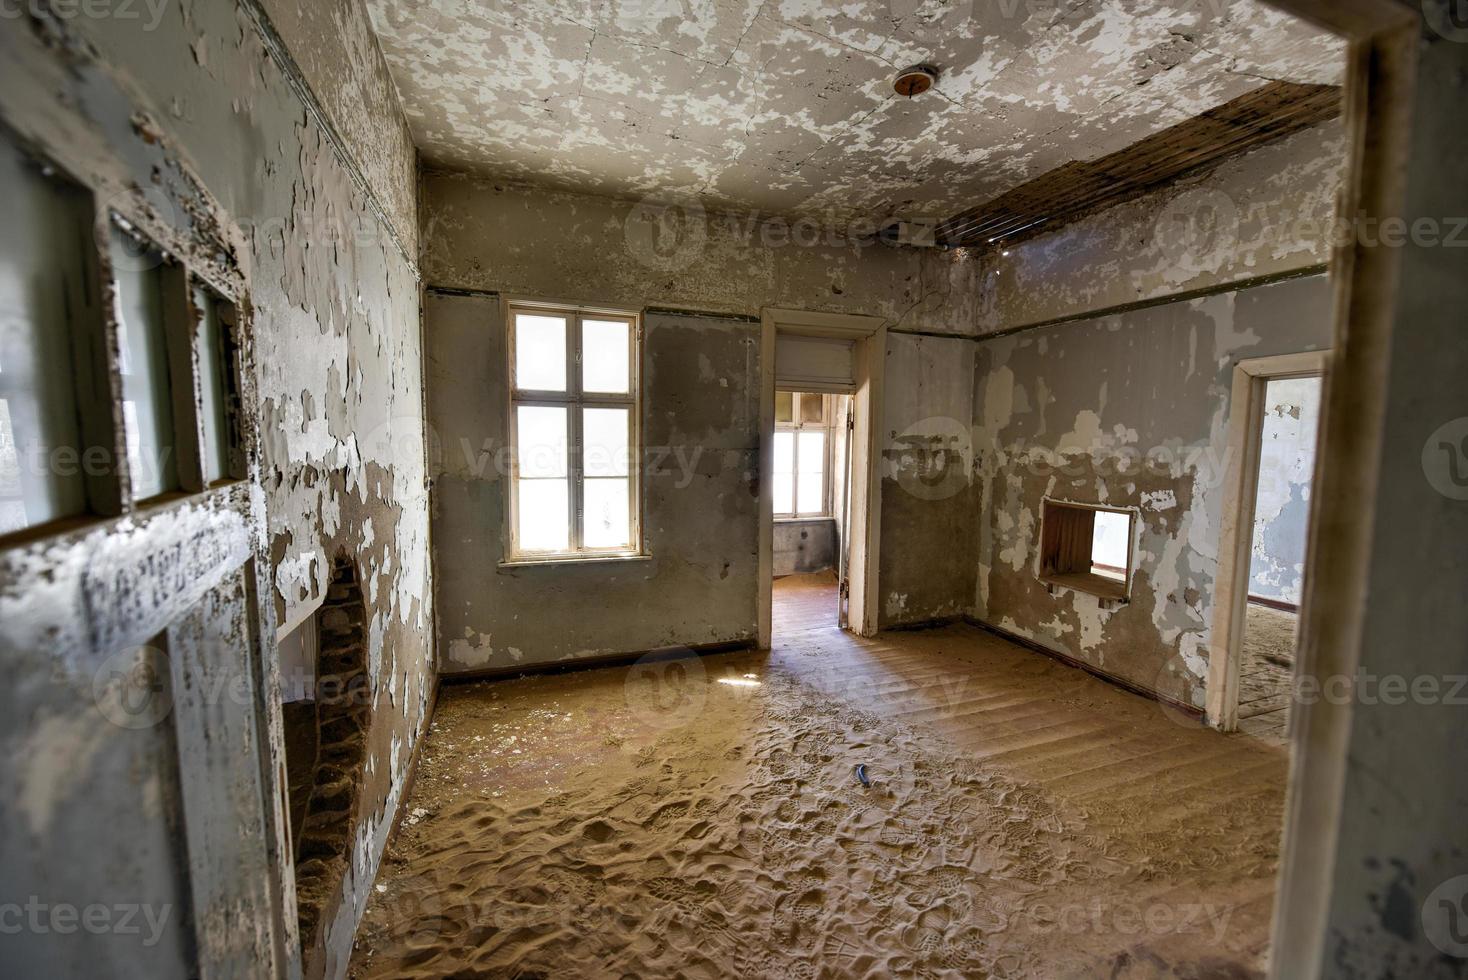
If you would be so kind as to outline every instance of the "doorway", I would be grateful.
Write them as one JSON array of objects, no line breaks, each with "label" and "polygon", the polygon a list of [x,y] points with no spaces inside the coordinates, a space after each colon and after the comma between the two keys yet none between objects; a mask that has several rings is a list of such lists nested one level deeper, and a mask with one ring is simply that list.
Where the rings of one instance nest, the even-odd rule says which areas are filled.
[{"label": "doorway", "polygon": [[1313,352],[1241,361],[1235,368],[1231,427],[1228,494],[1225,507],[1214,630],[1216,655],[1211,660],[1208,719],[1223,731],[1240,731],[1276,747],[1288,745],[1293,701],[1300,608],[1306,587],[1309,523],[1323,387],[1324,354]]},{"label": "doorway", "polygon": [[849,558],[850,522],[852,399],[851,394],[784,390],[777,383],[772,475],[774,520],[773,533],[772,632],[777,636],[848,625],[849,606],[842,589]]},{"label": "doorway", "polygon": [[876,633],[877,524],[880,511],[880,484],[877,468],[882,373],[886,343],[884,321],[875,317],[782,310],[765,310],[761,350],[763,371],[761,417],[761,507],[758,633],[761,648],[769,648],[775,628],[776,589],[780,594],[780,632],[839,626],[867,636]]}]

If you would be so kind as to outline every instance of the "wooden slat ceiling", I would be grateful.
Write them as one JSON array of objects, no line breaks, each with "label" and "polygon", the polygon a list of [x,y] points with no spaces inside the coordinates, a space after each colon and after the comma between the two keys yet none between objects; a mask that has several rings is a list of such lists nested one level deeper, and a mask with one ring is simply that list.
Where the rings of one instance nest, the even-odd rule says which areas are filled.
[{"label": "wooden slat ceiling", "polygon": [[1341,92],[1338,87],[1272,82],[1250,93],[1113,154],[1090,162],[1073,162],[1022,185],[981,206],[965,211],[941,224],[936,235],[940,243],[955,246],[1004,247],[1038,235],[1083,216],[1129,200],[1190,173],[1218,165],[1227,158],[1334,117],[1341,111]]}]

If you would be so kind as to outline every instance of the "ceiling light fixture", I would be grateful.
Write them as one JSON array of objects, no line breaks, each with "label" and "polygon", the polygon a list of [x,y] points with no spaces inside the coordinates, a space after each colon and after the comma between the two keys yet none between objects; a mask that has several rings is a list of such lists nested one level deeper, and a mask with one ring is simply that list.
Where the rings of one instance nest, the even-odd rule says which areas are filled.
[{"label": "ceiling light fixture", "polygon": [[893,83],[894,90],[900,95],[911,98],[928,90],[936,82],[938,75],[938,70],[926,64],[917,64],[904,69],[898,73]]}]

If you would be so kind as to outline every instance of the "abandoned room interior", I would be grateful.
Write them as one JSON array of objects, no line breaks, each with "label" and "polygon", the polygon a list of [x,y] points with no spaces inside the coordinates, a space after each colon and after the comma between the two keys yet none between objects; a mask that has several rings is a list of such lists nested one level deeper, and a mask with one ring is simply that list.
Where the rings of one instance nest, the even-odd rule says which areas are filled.
[{"label": "abandoned room interior", "polygon": [[1468,9],[1449,0],[9,0],[0,3],[0,642],[0,975],[19,978],[1468,977]]}]

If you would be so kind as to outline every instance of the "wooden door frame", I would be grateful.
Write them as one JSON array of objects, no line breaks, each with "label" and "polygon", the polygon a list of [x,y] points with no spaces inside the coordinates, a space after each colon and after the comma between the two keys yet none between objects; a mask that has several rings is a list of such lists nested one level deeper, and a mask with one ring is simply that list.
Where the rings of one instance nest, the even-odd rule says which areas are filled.
[{"label": "wooden door frame", "polygon": [[[1353,676],[1360,661],[1376,499],[1375,481],[1381,459],[1388,390],[1388,353],[1394,328],[1401,250],[1369,246],[1356,234],[1338,237],[1330,264],[1335,294],[1334,352],[1323,392],[1321,426],[1296,671],[1306,677]],[[1348,221],[1378,221],[1402,213],[1412,129],[1417,57],[1423,22],[1422,7],[1389,0],[1265,0],[1268,4],[1349,40],[1345,102],[1348,160],[1337,213]],[[1316,977],[1322,973],[1352,721],[1351,705],[1324,700],[1297,705],[1292,723],[1291,764],[1269,971],[1274,978]]]},{"label": "wooden door frame", "polygon": [[[1207,693],[1207,721],[1222,732],[1238,730],[1240,655],[1246,612],[1265,408],[1265,392],[1270,380],[1324,376],[1328,366],[1328,352],[1320,351],[1239,360],[1235,365],[1232,388],[1218,571],[1215,582],[1212,636]],[[1315,463],[1318,471],[1321,456],[1317,453]]]},{"label": "wooden door frame", "polygon": [[769,649],[772,638],[773,540],[774,520],[773,495],[769,478],[773,468],[773,440],[775,428],[776,340],[778,333],[846,339],[853,341],[856,388],[852,395],[856,421],[849,464],[853,477],[849,503],[851,517],[849,618],[855,632],[868,637],[877,632],[881,494],[881,427],[887,324],[881,317],[808,311],[769,307],[762,310],[760,412],[760,505],[757,595],[757,638],[760,649]]}]

